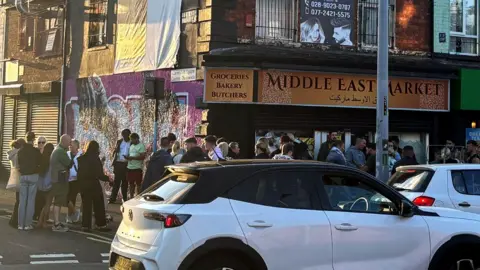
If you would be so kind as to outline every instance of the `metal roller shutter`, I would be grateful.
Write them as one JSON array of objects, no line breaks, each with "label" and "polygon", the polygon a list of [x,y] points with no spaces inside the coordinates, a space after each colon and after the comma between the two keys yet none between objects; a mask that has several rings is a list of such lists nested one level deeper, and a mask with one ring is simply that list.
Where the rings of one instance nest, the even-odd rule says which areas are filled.
[{"label": "metal roller shutter", "polygon": [[16,107],[15,128],[15,135],[14,139],[25,138],[25,135],[27,131],[28,111],[28,102],[26,98],[17,98],[16,101]]},{"label": "metal roller shutter", "polygon": [[42,136],[46,137],[47,141],[55,145],[58,139],[58,127],[59,105],[59,97],[51,95],[33,95],[31,101],[31,130],[35,133],[37,137]]},{"label": "metal roller shutter", "polygon": [[3,111],[2,134],[2,143],[1,141],[2,153],[1,160],[6,169],[10,168],[9,162],[6,156],[7,150],[8,152],[10,148],[9,143],[13,140],[14,124],[14,118],[15,98],[6,96],[4,96],[3,101]]}]

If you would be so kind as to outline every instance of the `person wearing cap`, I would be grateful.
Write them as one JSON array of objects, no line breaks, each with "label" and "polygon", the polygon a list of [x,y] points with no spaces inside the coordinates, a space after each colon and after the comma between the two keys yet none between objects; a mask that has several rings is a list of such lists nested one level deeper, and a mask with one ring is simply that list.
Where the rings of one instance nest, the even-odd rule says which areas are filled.
[{"label": "person wearing cap", "polygon": [[467,153],[468,157],[466,161],[468,163],[475,164],[479,164],[480,162],[480,156],[477,152],[478,147],[478,143],[477,142],[473,140],[469,140],[467,143]]},{"label": "person wearing cap", "polygon": [[403,148],[403,157],[397,162],[395,164],[392,169],[391,174],[393,175],[396,171],[397,168],[401,166],[413,165],[417,165],[419,164],[416,159],[413,147],[409,145],[408,145]]}]

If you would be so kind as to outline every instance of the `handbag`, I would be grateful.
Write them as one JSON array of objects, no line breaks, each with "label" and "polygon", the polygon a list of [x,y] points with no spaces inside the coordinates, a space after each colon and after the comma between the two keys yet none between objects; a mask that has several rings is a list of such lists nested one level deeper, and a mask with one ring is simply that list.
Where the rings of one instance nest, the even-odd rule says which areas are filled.
[{"label": "handbag", "polygon": [[20,187],[20,177],[21,175],[18,169],[16,168],[11,168],[10,175],[6,188],[7,189],[14,189],[18,190]]}]

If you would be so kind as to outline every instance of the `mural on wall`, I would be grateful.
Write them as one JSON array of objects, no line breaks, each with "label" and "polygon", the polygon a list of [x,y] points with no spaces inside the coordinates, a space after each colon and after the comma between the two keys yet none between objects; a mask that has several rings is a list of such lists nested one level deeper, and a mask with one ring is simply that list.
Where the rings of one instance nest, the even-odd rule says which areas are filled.
[{"label": "mural on wall", "polygon": [[170,83],[170,73],[166,71],[149,72],[112,75],[100,77],[96,76],[68,81],[65,109],[65,132],[80,141],[83,146],[89,139],[98,141],[102,150],[102,154],[106,159],[106,171],[111,174],[113,170],[111,157],[122,130],[128,128],[133,132],[138,133],[142,141],[151,152],[153,137],[154,115],[155,101],[144,99],[142,95],[143,84],[145,76],[165,78],[166,98],[159,103],[159,138],[173,132],[181,140],[194,135],[195,127],[201,120],[202,111],[195,108],[195,97],[202,95],[203,87],[202,82],[194,82]]}]

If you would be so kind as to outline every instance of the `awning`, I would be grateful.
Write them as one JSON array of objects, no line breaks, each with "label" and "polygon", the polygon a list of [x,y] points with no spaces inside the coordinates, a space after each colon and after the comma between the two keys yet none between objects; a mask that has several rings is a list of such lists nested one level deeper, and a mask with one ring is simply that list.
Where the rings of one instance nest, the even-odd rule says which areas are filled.
[{"label": "awning", "polygon": [[42,82],[28,83],[24,84],[24,93],[27,94],[48,93],[53,93],[57,94],[60,93],[61,85],[62,84],[58,81],[50,81],[46,82]]},{"label": "awning", "polygon": [[20,95],[23,84],[11,84],[9,85],[0,85],[0,95]]}]

